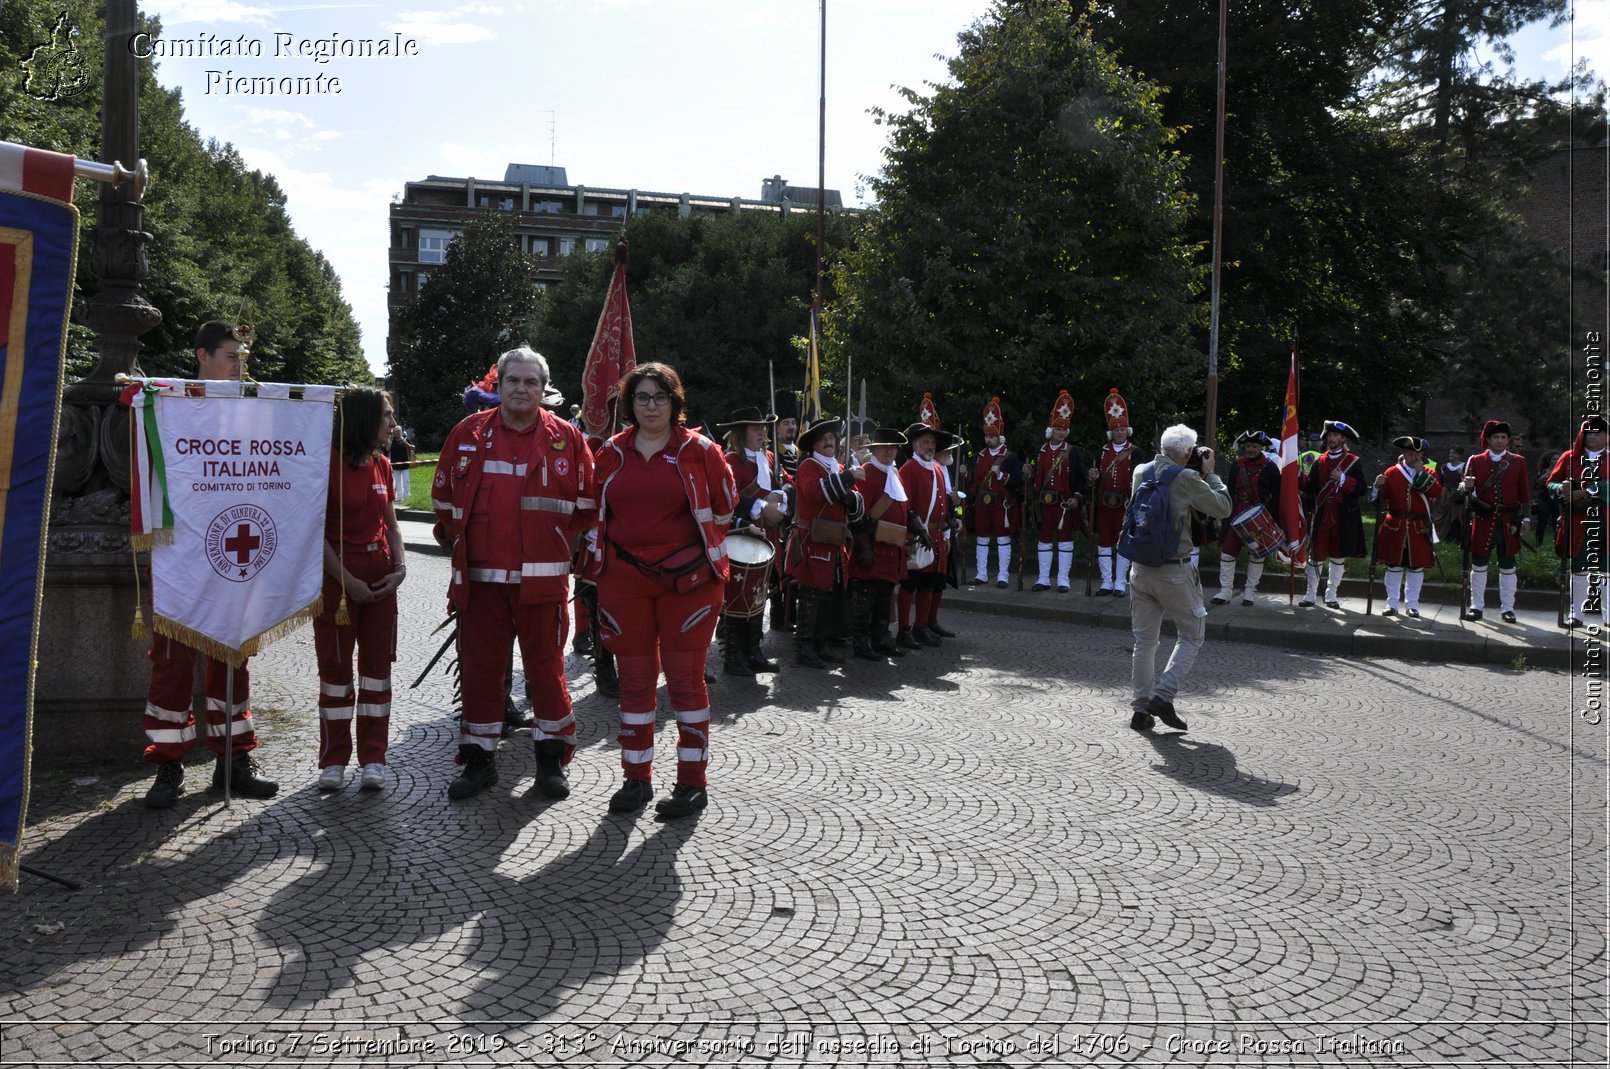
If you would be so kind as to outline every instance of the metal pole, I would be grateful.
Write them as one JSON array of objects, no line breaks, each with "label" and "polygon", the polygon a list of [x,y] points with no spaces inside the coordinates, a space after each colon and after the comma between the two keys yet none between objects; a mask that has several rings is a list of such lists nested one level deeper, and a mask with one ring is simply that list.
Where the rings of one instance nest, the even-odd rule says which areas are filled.
[{"label": "metal pole", "polygon": [[825,92],[827,36],[826,25],[826,0],[820,0],[819,140],[819,160],[815,291],[813,299],[813,308],[817,314],[819,333],[823,291],[823,254],[825,243],[825,153],[826,99]]},{"label": "metal pole", "polygon": [[223,760],[224,764],[222,778],[224,789],[224,802],[226,807],[231,807],[232,793],[231,777],[232,773],[233,705],[233,676],[235,665],[225,662],[226,674],[224,724],[225,736]]},{"label": "metal pole", "polygon": [[1220,0],[1219,15],[1219,49],[1217,73],[1217,99],[1215,153],[1215,189],[1212,228],[1212,264],[1205,438],[1210,447],[1217,448],[1218,359],[1222,249],[1223,183],[1227,50],[1227,0]]}]

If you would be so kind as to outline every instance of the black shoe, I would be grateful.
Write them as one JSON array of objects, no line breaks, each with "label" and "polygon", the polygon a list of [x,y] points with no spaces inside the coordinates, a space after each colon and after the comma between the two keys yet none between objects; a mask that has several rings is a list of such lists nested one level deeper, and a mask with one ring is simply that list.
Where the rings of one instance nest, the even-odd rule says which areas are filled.
[{"label": "black shoe", "polygon": [[1129,725],[1131,729],[1140,732],[1149,732],[1154,725],[1154,717],[1148,712],[1137,710],[1133,714]]},{"label": "black shoe", "polygon": [[1381,612],[1382,617],[1393,617],[1398,615],[1397,610],[1389,606]]},{"label": "black shoe", "polygon": [[1173,703],[1154,695],[1147,704],[1147,712],[1153,715],[1165,725],[1179,731],[1188,731],[1188,725],[1177,715]]},{"label": "black shoe", "polygon": [[1057,588],[1057,592],[1060,594],[1065,594],[1070,591],[1070,587],[1067,585],[1059,585]]},{"label": "black shoe", "polygon": [[779,662],[766,658],[762,649],[762,643],[764,635],[764,619],[758,614],[746,620],[746,641],[745,652],[749,666],[756,673],[776,673],[779,669]]},{"label": "black shoe", "polygon": [[1419,610],[1415,608],[1409,608],[1405,610],[1406,615],[1412,618],[1418,618],[1422,615]]},{"label": "black shoe", "polygon": [[584,630],[577,632],[572,641],[572,652],[577,655],[584,656],[591,654],[594,646],[590,632]]},{"label": "black shoe", "polygon": [[[259,799],[271,798],[277,793],[278,783],[259,777],[261,768],[249,753],[235,755],[229,767],[231,793],[236,796]],[[212,790],[223,790],[225,762],[220,755],[215,765],[212,786]]]},{"label": "black shoe", "polygon": [[460,751],[465,760],[460,775],[449,784],[447,791],[449,799],[461,800],[474,797],[482,791],[497,784],[498,780],[493,754],[476,746],[461,746]]},{"label": "black shoe", "polygon": [[1254,599],[1245,596],[1240,603],[1242,607],[1251,607],[1255,604]]},{"label": "black shoe", "polygon": [[1471,621],[1480,621],[1483,617],[1483,610],[1471,608],[1467,610],[1464,615],[1464,619]]},{"label": "black shoe", "polygon": [[1211,599],[1210,604],[1217,605],[1224,605],[1229,603],[1231,599],[1228,595],[1220,594],[1215,596]]},{"label": "black shoe", "polygon": [[970,585],[979,586],[987,586],[988,582],[987,578],[980,576],[975,576],[970,580]]},{"label": "black shoe", "polygon": [[958,637],[957,633],[949,630],[938,623],[934,622],[927,625],[927,630],[943,638],[954,638]]},{"label": "black shoe", "polygon": [[870,637],[862,636],[854,640],[853,654],[857,658],[872,661],[883,661],[885,656],[873,646]]},{"label": "black shoe", "polygon": [[1501,621],[1508,623],[1516,623],[1517,619],[1516,614],[1512,611],[1506,610],[1501,613]]},{"label": "black shoe", "polygon": [[544,739],[534,743],[537,771],[536,785],[540,794],[549,799],[563,799],[568,797],[570,790],[563,762],[566,745],[562,739]]},{"label": "black shoe", "polygon": [[713,672],[707,668],[702,675],[707,686],[717,683],[717,677],[714,672]]},{"label": "black shoe", "polygon": [[144,806],[149,809],[165,809],[173,807],[185,789],[183,763],[177,760],[159,763],[155,777],[144,798]]},{"label": "black shoe", "polygon": [[998,580],[996,584],[998,589],[1006,589],[1008,586],[1008,582],[1005,580]]},{"label": "black shoe", "polygon": [[1327,599],[1324,603],[1327,608],[1340,609],[1339,601]]},{"label": "black shoe", "polygon": [[1096,590],[1094,596],[1099,597],[1109,597],[1113,595],[1113,589],[1106,587],[1101,587]]},{"label": "black shoe", "polygon": [[1561,626],[1567,629],[1573,629],[1582,627],[1586,624],[1581,618],[1573,616],[1567,619]]},{"label": "black shoe", "polygon": [[648,780],[626,779],[622,787],[613,794],[608,805],[609,812],[619,814],[635,812],[642,809],[653,796],[654,792],[651,784]]},{"label": "black shoe", "polygon": [[828,644],[814,649],[815,656],[824,664],[841,665],[847,663],[847,659]]},{"label": "black shoe", "polygon": [[708,797],[706,789],[683,784],[676,784],[671,795],[656,804],[656,811],[659,816],[668,819],[674,819],[699,813],[707,807]]},{"label": "black shoe", "polygon": [[522,712],[514,702],[512,697],[506,696],[505,711],[502,732],[502,738],[510,737],[515,730],[530,727],[534,721],[534,715]]},{"label": "black shoe", "polygon": [[891,639],[887,631],[886,631],[872,637],[873,648],[885,657],[898,658],[907,655],[908,651],[900,646],[898,642]]},{"label": "black shoe", "polygon": [[1298,603],[1298,607],[1303,608],[1310,608],[1315,607],[1315,602],[1310,598],[1305,598]]},{"label": "black shoe", "polygon": [[941,637],[931,631],[924,626],[912,628],[912,637],[924,646],[931,647],[941,647],[943,643]]},{"label": "black shoe", "polygon": [[1114,589],[1112,596],[1115,598],[1125,598],[1128,594],[1127,589]]},{"label": "black shoe", "polygon": [[922,643],[916,638],[911,629],[900,629],[896,637],[896,645],[905,651],[919,650],[923,648]]},{"label": "black shoe", "polygon": [[795,662],[797,666],[812,668],[827,668],[827,663],[814,649],[810,644],[806,643],[797,647],[795,653]]},{"label": "black shoe", "polygon": [[1035,592],[1040,592],[1050,589],[1049,585],[1044,583],[1036,582],[1031,589]]}]

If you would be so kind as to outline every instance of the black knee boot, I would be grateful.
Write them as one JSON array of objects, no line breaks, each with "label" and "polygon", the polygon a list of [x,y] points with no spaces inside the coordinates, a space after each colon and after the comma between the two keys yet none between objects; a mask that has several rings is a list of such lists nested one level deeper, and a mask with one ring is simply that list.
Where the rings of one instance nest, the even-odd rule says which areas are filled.
[{"label": "black knee boot", "polygon": [[746,621],[741,618],[726,615],[722,615],[719,624],[719,639],[723,660],[723,671],[726,675],[753,678],[755,673],[748,663],[748,657]]},{"label": "black knee boot", "polygon": [[818,655],[816,640],[819,603],[815,596],[816,592],[807,588],[801,588],[796,611],[794,639],[796,664],[807,667],[823,668],[827,663]]},{"label": "black knee boot", "polygon": [[865,660],[880,661],[884,659],[882,655],[873,645],[872,636],[871,590],[868,583],[857,581],[852,584],[851,593],[851,633],[853,640],[853,652],[856,657]]},{"label": "black knee boot", "polygon": [[846,664],[846,658],[834,650],[830,644],[836,637],[843,645],[843,631],[836,611],[837,605],[843,596],[843,591],[802,591],[802,603],[807,596],[816,601],[814,636],[814,646],[817,656],[829,664]]},{"label": "black knee boot", "polygon": [[756,673],[773,673],[778,671],[779,665],[775,660],[770,660],[765,657],[762,647],[764,632],[764,615],[758,613],[744,620],[744,629],[746,642],[745,651],[749,666]]}]

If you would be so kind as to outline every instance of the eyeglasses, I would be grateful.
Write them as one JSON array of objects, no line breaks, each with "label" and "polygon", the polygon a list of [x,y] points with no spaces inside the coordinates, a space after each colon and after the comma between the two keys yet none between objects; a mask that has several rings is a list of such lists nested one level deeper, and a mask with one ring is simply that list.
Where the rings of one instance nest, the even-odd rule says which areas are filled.
[{"label": "eyeglasses", "polygon": [[671,400],[670,394],[662,393],[634,393],[633,398],[634,404],[645,407],[661,407],[669,404]]}]

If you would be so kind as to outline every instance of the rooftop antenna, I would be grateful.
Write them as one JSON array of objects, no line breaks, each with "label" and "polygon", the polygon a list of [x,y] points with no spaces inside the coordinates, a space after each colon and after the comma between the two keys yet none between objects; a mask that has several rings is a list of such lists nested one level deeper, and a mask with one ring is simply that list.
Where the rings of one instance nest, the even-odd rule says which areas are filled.
[{"label": "rooftop antenna", "polygon": [[556,165],[556,111],[552,110],[548,110],[543,113],[548,116],[550,148],[550,169]]}]

